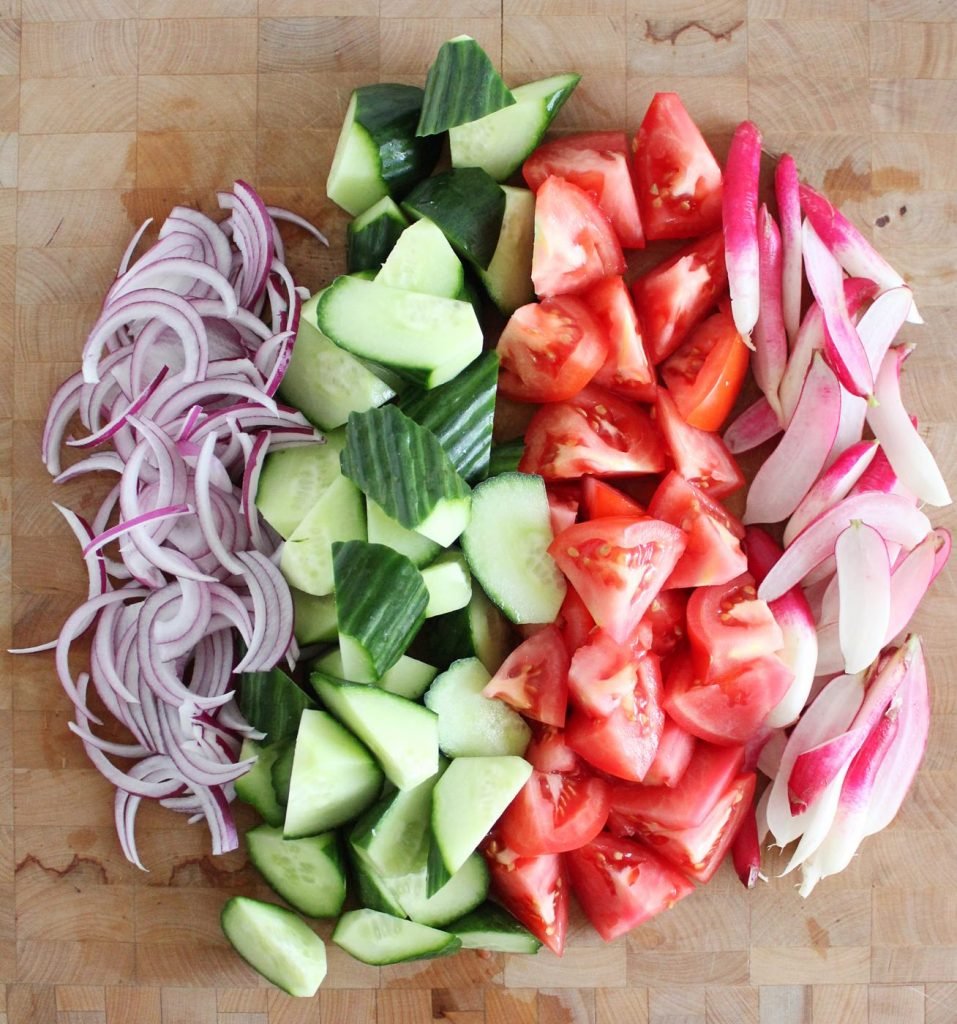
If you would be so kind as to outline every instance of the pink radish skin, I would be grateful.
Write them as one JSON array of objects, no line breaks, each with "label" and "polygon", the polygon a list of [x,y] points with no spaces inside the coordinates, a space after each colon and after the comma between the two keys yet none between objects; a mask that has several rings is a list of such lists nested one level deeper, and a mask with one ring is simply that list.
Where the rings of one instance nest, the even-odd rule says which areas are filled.
[{"label": "pink radish skin", "polygon": [[903,404],[900,391],[901,366],[914,348],[909,345],[887,351],[877,377],[874,403],[870,403],[867,410],[867,421],[881,445],[893,470],[904,486],[919,499],[938,507],[949,505],[951,500],[947,486],[932,454],[913,424]]},{"label": "pink radish skin", "polygon": [[825,328],[824,350],[829,363],[843,386],[853,394],[865,397],[873,392],[873,375],[864,347],[850,317],[845,300],[841,267],[821,241],[808,220],[803,225],[803,250],[806,273],[811,290],[823,313]]},{"label": "pink radish skin", "polygon": [[839,599],[839,635],[845,671],[851,673],[864,670],[876,659],[883,645],[890,614],[890,561],[885,540],[875,529],[855,519],[838,537],[835,548]]},{"label": "pink radish skin", "polygon": [[762,136],[756,125],[744,120],[735,131],[727,158],[723,181],[722,209],[726,259],[733,320],[739,333],[747,342],[758,318],[760,299],[759,268],[759,251],[757,225],[758,191]]},{"label": "pink radish skin", "polygon": [[949,531],[939,528],[929,534],[897,563],[891,575],[890,609],[888,625],[884,640],[885,644],[891,642],[909,623],[925,594],[949,558],[951,547],[951,537]]},{"label": "pink radish skin", "polygon": [[778,391],[788,357],[788,346],[782,306],[782,269],[781,236],[777,225],[763,203],[758,212],[757,222],[760,296],[759,312],[753,335],[754,353],[751,365],[755,380],[780,421],[782,420]]},{"label": "pink radish skin", "polygon": [[[902,494],[904,489],[890,465],[883,450],[879,447],[875,457],[857,482],[851,489],[849,496],[871,492],[889,494],[893,493]],[[912,499],[912,495],[903,495]]]},{"label": "pink radish skin", "polygon": [[[824,197],[808,186],[802,184],[799,188],[801,207],[821,239],[840,264],[850,276],[867,278],[875,282],[882,292],[905,284],[902,276],[886,262],[853,224]],[[923,321],[913,301],[907,318],[909,322],[919,324]]]},{"label": "pink radish skin", "polygon": [[820,355],[815,355],[797,406],[781,441],[757,472],[748,493],[743,523],[775,523],[787,518],[795,509],[813,485],[823,468],[836,434],[840,412],[840,387],[835,377]]},{"label": "pink radish skin", "polygon": [[732,858],[734,869],[743,885],[748,889],[754,888],[760,876],[761,854],[755,808],[753,803],[745,815],[732,844]]},{"label": "pink radish skin", "polygon": [[874,458],[877,450],[877,441],[861,441],[844,451],[816,482],[794,512],[785,527],[783,538],[785,545],[789,544],[805,527],[823,513],[845,498]]},{"label": "pink radish skin", "polygon": [[759,598],[768,601],[774,600],[803,580],[810,570],[817,566],[834,552],[838,536],[855,520],[860,520],[877,530],[886,542],[899,544],[908,549],[917,544],[931,528],[928,518],[906,498],[901,495],[867,493],[849,497],[824,514],[799,534],[787,549],[759,587]]},{"label": "pink radish skin", "polygon": [[788,340],[791,347],[795,343],[800,323],[803,263],[801,233],[801,216],[798,169],[794,160],[789,154],[783,154],[779,161],[775,173],[775,190],[781,225],[782,257],[782,312]]},{"label": "pink radish skin", "polygon": [[767,398],[762,396],[744,411],[728,426],[723,436],[727,449],[734,454],[752,450],[781,433],[781,424],[778,417]]}]

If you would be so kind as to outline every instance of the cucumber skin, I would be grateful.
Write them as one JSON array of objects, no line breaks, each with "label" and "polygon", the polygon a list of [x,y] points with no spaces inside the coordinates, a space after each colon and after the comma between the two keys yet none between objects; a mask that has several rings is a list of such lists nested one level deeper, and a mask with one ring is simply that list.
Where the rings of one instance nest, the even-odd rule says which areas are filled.
[{"label": "cucumber skin", "polygon": [[488,477],[495,476],[508,472],[518,472],[518,466],[524,453],[525,444],[523,439],[518,439],[498,444],[493,444],[490,455]]},{"label": "cucumber skin", "polygon": [[359,227],[355,226],[365,215],[350,222],[347,228],[347,272],[352,273],[368,270],[377,271],[388,256],[408,222],[407,219],[391,197],[386,196],[379,204],[392,204],[375,217]]},{"label": "cucumber skin", "polygon": [[295,739],[301,714],[304,709],[317,707],[310,696],[278,667],[266,672],[253,672],[243,673],[240,685],[239,710],[250,725],[267,734],[266,738],[269,743]]}]

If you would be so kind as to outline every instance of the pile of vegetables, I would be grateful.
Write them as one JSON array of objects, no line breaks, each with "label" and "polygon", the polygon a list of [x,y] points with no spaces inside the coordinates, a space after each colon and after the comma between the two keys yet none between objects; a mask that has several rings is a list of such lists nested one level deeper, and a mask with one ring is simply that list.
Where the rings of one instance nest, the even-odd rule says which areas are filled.
[{"label": "pile of vegetables", "polygon": [[[737,128],[723,172],[677,95],[656,94],[634,138],[611,130],[541,140],[579,78],[568,74],[509,89],[474,40],[461,36],[443,45],[423,88],[382,83],[354,90],[328,179],[328,195],[349,213],[347,272],[311,298],[289,278],[275,221],[298,217],[269,208],[242,182],[221,199],[224,222],[176,208],[153,246],[133,264],[134,238],[83,353],[83,368],[56,393],[43,442],[44,461],[59,480],[89,471],[118,472],[119,481],[90,523],[65,509],[90,570],[90,593],[57,640],[57,667],[89,756],[117,787],[117,825],[125,853],[137,865],[132,821],[143,796],[209,821],[216,853],[239,842],[228,804],[238,794],[264,818],[246,837],[250,857],[277,894],[306,917],[339,917],[332,939],[364,962],[379,964],[473,949],[563,952],[572,892],[603,939],[617,938],[710,880],[729,851],[746,886],[760,877],[762,843],[797,844],[786,871],[802,868],[802,894],[847,864],[862,840],[894,819],[922,758],[930,719],[926,664],[907,623],[950,554],[950,534],[933,526],[921,506],[949,504],[947,487],[901,398],[901,369],[912,348],[897,333],[920,318],[906,283],[825,198],[801,182],[792,157],[777,161],[775,213],[759,203],[760,130],[748,121]],[[292,910],[235,896],[222,913],[225,934],[252,965],[292,994],[312,995],[326,974],[323,942]],[[129,745],[99,739],[87,695],[91,679],[103,705],[133,733]],[[76,414],[89,434],[69,445],[100,450],[61,472],[57,449]],[[676,239],[681,247],[635,277],[626,253]],[[67,661],[73,641],[94,628],[91,672],[74,679]],[[748,487],[735,456],[774,441]],[[760,396],[725,425],[752,377]],[[452,167],[434,173],[447,134]]]}]

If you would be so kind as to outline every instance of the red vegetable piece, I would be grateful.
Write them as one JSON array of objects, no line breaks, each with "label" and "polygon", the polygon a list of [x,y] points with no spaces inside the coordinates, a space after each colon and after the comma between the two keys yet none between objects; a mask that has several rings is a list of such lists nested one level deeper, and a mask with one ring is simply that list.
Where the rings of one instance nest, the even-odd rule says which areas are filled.
[{"label": "red vegetable piece", "polygon": [[484,689],[483,696],[500,699],[527,717],[546,724],[559,727],[564,725],[568,692],[567,684],[569,658],[561,632],[555,625],[548,625],[528,638],[510,654]]},{"label": "red vegetable piece", "polygon": [[613,392],[636,401],[649,402],[654,400],[656,389],[656,377],[645,350],[635,305],[621,276],[609,276],[594,286],[583,296],[604,327],[608,349],[606,360],[595,375],[595,382]]}]

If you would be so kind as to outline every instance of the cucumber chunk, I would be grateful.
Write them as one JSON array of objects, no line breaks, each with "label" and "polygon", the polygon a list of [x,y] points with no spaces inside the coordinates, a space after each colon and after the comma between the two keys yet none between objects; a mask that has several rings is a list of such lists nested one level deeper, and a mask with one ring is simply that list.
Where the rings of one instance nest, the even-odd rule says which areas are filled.
[{"label": "cucumber chunk", "polygon": [[456,952],[462,945],[457,938],[441,931],[370,909],[349,911],[341,916],[332,936],[332,941],[361,962],[373,965],[383,965],[446,955]]},{"label": "cucumber chunk", "polygon": [[341,649],[333,649],[314,661],[312,667],[316,671],[352,682],[361,683],[371,683],[386,691],[410,700],[416,700],[423,694],[437,674],[438,668],[405,654],[377,680],[357,679],[351,678],[344,668]]},{"label": "cucumber chunk", "polygon": [[404,290],[346,275],[339,277],[322,293],[317,306],[318,328],[337,344],[357,356],[384,365],[414,383],[428,389],[449,381],[481,353],[483,340],[481,327],[470,304],[459,300]]},{"label": "cucumber chunk", "polygon": [[[432,823],[433,847],[449,876],[453,875],[466,861],[531,775],[532,766],[519,756],[459,757],[452,761],[437,783],[433,793]],[[432,862],[430,858],[430,886],[432,879]]]},{"label": "cucumber chunk", "polygon": [[471,596],[471,577],[464,556],[458,551],[447,551],[441,555],[432,563],[420,572],[428,593],[428,602],[425,613],[426,618],[442,615],[467,606]]},{"label": "cucumber chunk", "polygon": [[333,642],[337,639],[338,631],[334,595],[316,596],[292,588],[292,593],[294,612],[294,629],[295,637],[300,646],[304,646],[322,642]]},{"label": "cucumber chunk", "polygon": [[427,890],[427,873],[425,865],[417,872],[398,879],[386,879],[406,914],[412,921],[433,927],[443,927],[480,905],[487,898],[489,887],[489,871],[484,859],[479,853],[473,853],[439,890],[430,896]]},{"label": "cucumber chunk", "polygon": [[500,185],[480,168],[461,168],[447,171],[423,180],[411,191],[402,204],[403,210],[414,218],[429,218],[442,230],[455,250],[463,257],[482,269],[488,268],[498,243],[506,204],[505,194]]},{"label": "cucumber chunk", "polygon": [[535,196],[529,189],[502,186],[506,198],[506,202],[499,239],[493,256],[486,270],[478,269],[478,274],[489,296],[500,311],[507,316],[523,305],[533,302],[535,297],[531,276],[534,226]]},{"label": "cucumber chunk", "polygon": [[353,273],[368,270],[378,272],[409,222],[391,196],[385,196],[352,221],[347,228],[347,271]]},{"label": "cucumber chunk", "polygon": [[483,697],[482,691],[492,677],[477,658],[459,660],[436,678],[425,695],[425,705],[438,715],[438,735],[440,749],[450,757],[471,756],[522,755],[531,739],[531,730],[519,714],[499,699]]},{"label": "cucumber chunk", "polygon": [[441,230],[429,220],[423,218],[405,229],[374,280],[381,285],[455,300],[464,287],[464,271],[461,263]]},{"label": "cucumber chunk", "polygon": [[514,440],[492,445],[490,456],[488,476],[494,476],[509,472],[518,472],[518,466],[524,453],[524,440],[520,438]]},{"label": "cucumber chunk", "polygon": [[401,905],[384,878],[374,867],[363,852],[350,844],[349,849],[349,856],[356,884],[358,898],[363,907],[399,918],[407,917]]},{"label": "cucumber chunk", "polygon": [[368,542],[382,544],[395,550],[409,558],[417,568],[421,569],[434,561],[442,549],[440,545],[419,533],[402,526],[399,522],[387,514],[377,502],[367,496],[366,503]]},{"label": "cucumber chunk", "polygon": [[447,930],[461,939],[463,948],[482,949],[492,952],[534,954],[541,948],[542,944],[536,937],[501,907],[491,902],[487,902],[456,920],[447,924]]},{"label": "cucumber chunk", "polygon": [[427,74],[424,99],[417,129],[418,136],[436,135],[453,126],[468,123],[515,103],[515,98],[506,86],[486,53],[474,39],[466,35],[460,35],[443,44]]},{"label": "cucumber chunk", "polygon": [[239,777],[234,784],[237,798],[253,807],[268,825],[279,827],[283,824],[285,813],[284,807],[278,800],[272,784],[272,766],[283,751],[286,745],[280,742],[263,745],[246,737],[243,742],[240,754],[240,761],[255,756],[256,762],[247,773]]},{"label": "cucumber chunk", "polygon": [[440,147],[438,139],[418,138],[415,133],[423,100],[423,91],[415,86],[390,83],[361,86],[353,92],[346,112],[327,180],[326,189],[328,197],[353,216],[358,216],[386,195],[401,197],[415,182],[429,174],[438,158]]},{"label": "cucumber chunk", "polygon": [[[283,907],[242,896],[235,896],[226,901],[221,914],[221,926],[225,936],[242,958],[265,978],[290,995],[304,997],[314,996],[325,976],[327,968],[325,944],[295,913]],[[461,944],[455,939],[456,947]]]},{"label": "cucumber chunk", "polygon": [[285,838],[298,838],[320,834],[353,819],[375,800],[381,790],[383,779],[381,770],[367,749],[329,713],[317,710],[307,710],[303,712],[296,742],[283,833]]},{"label": "cucumber chunk", "polygon": [[351,416],[346,431],[346,445],[341,456],[342,472],[389,515],[405,527],[414,530],[442,546],[450,546],[465,528],[469,518],[470,490],[433,434],[416,423],[395,406],[388,406]]},{"label": "cucumber chunk", "polygon": [[346,439],[343,430],[328,433],[324,442],[299,445],[270,453],[265,459],[259,481],[255,501],[256,505],[266,522],[284,538],[288,538],[312,508],[332,481],[341,475],[340,452]]},{"label": "cucumber chunk", "polygon": [[333,592],[333,546],[335,542],[364,541],[366,536],[365,505],[362,494],[348,478],[341,476],[333,481],[288,539],[282,550],[280,561],[280,569],[289,585],[315,596],[325,596]]},{"label": "cucumber chunk", "polygon": [[489,114],[477,120],[450,128],[449,135],[452,166],[457,167],[480,167],[500,183],[512,176],[542,140],[550,124],[579,82],[580,76],[576,74],[562,74],[512,88],[515,104]]},{"label": "cucumber chunk", "polygon": [[331,832],[300,839],[285,839],[281,829],[263,825],[247,831],[245,839],[250,860],[270,886],[295,909],[308,916],[318,918],[337,916],[341,911],[346,895],[346,880],[343,862],[336,834]]},{"label": "cucumber chunk", "polygon": [[278,667],[266,672],[248,672],[242,674],[239,697],[239,710],[249,724],[266,734],[269,743],[296,738],[302,711],[307,708],[315,708],[315,703],[306,692]]},{"label": "cucumber chunk", "polygon": [[511,626],[499,610],[487,597],[473,578],[471,600],[466,608],[426,621],[417,644],[418,650],[440,667],[447,668],[454,662],[466,658],[477,657],[491,674],[495,673],[513,648]]},{"label": "cucumber chunk", "polygon": [[270,775],[273,790],[277,801],[283,809],[284,818],[285,820],[285,809],[288,803],[292,772],[295,756],[295,741],[288,741],[278,745],[280,749],[272,763]]},{"label": "cucumber chunk", "polygon": [[537,476],[518,473],[504,473],[482,482],[474,489],[471,520],[462,538],[462,546],[471,570],[491,599],[513,623],[537,623],[552,622],[558,613],[566,592],[565,579],[547,551],[553,537],[544,482]]}]

